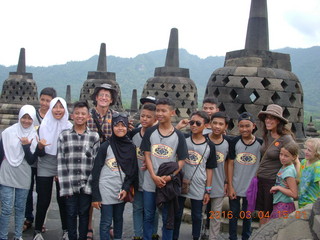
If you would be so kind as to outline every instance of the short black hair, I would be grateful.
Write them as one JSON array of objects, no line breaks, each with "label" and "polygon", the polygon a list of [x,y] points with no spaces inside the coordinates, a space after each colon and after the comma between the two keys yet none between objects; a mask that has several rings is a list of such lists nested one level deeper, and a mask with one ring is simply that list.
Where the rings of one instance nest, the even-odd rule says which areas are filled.
[{"label": "short black hair", "polygon": [[156,100],[156,105],[167,105],[171,107],[173,109],[175,108],[175,104],[171,99],[167,98],[161,98]]},{"label": "short black hair", "polygon": [[87,108],[88,112],[89,111],[89,107],[87,103],[87,102],[82,101],[78,101],[74,103],[73,106],[73,111],[77,108],[83,108],[83,107]]},{"label": "short black hair", "polygon": [[141,110],[143,110],[156,111],[156,105],[153,103],[146,103],[143,105],[142,106]]},{"label": "short black hair", "polygon": [[210,121],[212,122],[214,118],[224,118],[225,120],[225,122],[228,126],[230,119],[225,112],[218,112],[214,113],[212,116],[211,114]]},{"label": "short black hair", "polygon": [[209,123],[210,119],[209,115],[204,111],[196,111],[191,114],[190,118],[195,115],[196,115],[202,118],[203,120],[204,118],[204,123],[207,124],[205,123]]},{"label": "short black hair", "polygon": [[203,104],[207,103],[216,104],[218,107],[218,100],[216,98],[212,97],[207,97],[209,98],[205,98],[203,101]]},{"label": "short black hair", "polygon": [[52,97],[52,99],[57,97],[57,94],[55,89],[51,87],[47,87],[41,90],[43,91],[40,92],[40,96],[43,95],[47,95]]}]

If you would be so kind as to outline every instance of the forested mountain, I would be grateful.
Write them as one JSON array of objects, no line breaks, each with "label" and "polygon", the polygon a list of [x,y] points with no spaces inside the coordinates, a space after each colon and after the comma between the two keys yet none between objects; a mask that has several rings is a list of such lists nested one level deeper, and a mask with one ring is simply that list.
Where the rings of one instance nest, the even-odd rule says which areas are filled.
[{"label": "forested mountain", "polygon": [[[107,71],[116,73],[116,79],[120,86],[122,94],[122,99],[127,108],[130,105],[132,89],[136,88],[138,91],[138,99],[140,96],[144,85],[147,79],[154,76],[154,68],[164,66],[166,54],[166,50],[158,50],[139,55],[133,58],[123,58],[112,56],[107,56]],[[83,82],[86,80],[88,71],[95,71],[97,68],[98,56],[96,55],[85,61],[74,61],[61,65],[57,65],[45,67],[37,67],[27,66],[27,72],[33,73],[33,77],[36,82],[38,87],[38,91],[47,86],[52,86],[56,88],[59,96],[65,97],[66,85],[71,85],[72,100],[78,100]],[[273,50],[277,52],[286,53],[291,55],[292,70],[299,78],[303,86],[305,110],[309,112],[314,112],[315,115],[320,115],[320,96],[319,92],[320,82],[320,46],[304,49],[298,49],[288,48]],[[189,54],[185,49],[180,49],[180,67],[185,68],[189,68],[191,78],[197,84],[199,99],[202,100],[207,83],[210,76],[214,70],[223,66],[224,60],[224,56],[218,56],[202,59],[195,55]],[[1,89],[4,80],[8,78],[9,72],[16,71],[16,66],[7,67],[0,65],[0,83]]]}]

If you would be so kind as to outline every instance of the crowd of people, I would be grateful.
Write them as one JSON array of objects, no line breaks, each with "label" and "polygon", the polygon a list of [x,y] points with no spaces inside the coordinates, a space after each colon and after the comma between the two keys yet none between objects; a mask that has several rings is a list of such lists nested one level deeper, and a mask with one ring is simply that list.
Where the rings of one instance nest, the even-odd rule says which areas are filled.
[{"label": "crowd of people", "polygon": [[[283,110],[281,106],[272,104],[255,116],[248,112],[241,113],[237,119],[239,136],[228,136],[229,118],[225,112],[220,112],[215,98],[204,98],[202,109],[191,114],[189,119],[184,119],[174,126],[171,119],[175,114],[175,103],[169,98],[156,99],[150,96],[142,99],[138,125],[134,126],[127,113],[115,111],[111,109],[117,96],[116,90],[109,84],[103,84],[95,88],[92,98],[94,106],[91,110],[86,102],[77,102],[73,104],[70,119],[67,105],[64,99],[57,96],[56,91],[52,88],[44,88],[40,94],[40,108],[36,110],[32,105],[25,105],[20,109],[18,122],[4,130],[1,135],[0,146],[0,200],[1,204],[0,225],[0,240],[8,240],[8,230],[11,216],[14,211],[14,240],[22,240],[22,233],[34,225],[34,240],[45,240],[45,221],[52,196],[53,182],[55,184],[63,234],[60,239],[67,240],[88,240],[93,239],[92,219],[93,209],[100,210],[100,222],[99,239],[121,239],[123,230],[123,214],[126,203],[132,203],[133,232],[132,239],[160,239],[158,232],[159,213],[162,217],[162,240],[179,240],[179,232],[186,200],[190,198],[192,223],[190,238],[196,240],[201,238],[201,229],[209,229],[209,239],[217,239],[222,218],[229,218],[229,239],[237,239],[238,218],[243,220],[242,239],[250,239],[253,212],[248,211],[248,199],[247,194],[253,179],[257,178],[258,186],[254,210],[259,212],[260,224],[264,224],[275,218],[283,218],[296,210],[294,200],[298,200],[299,208],[314,202],[320,197],[320,138],[311,138],[306,140],[304,150],[304,158],[300,163],[299,154],[301,150],[295,140],[294,134],[286,127],[288,120],[283,117]],[[256,116],[262,122],[262,138],[256,137]],[[229,197],[229,210],[225,211],[222,207],[225,197]],[[206,204],[207,222],[203,228],[203,208]],[[33,196],[34,186],[37,193],[36,208],[34,212]]]}]

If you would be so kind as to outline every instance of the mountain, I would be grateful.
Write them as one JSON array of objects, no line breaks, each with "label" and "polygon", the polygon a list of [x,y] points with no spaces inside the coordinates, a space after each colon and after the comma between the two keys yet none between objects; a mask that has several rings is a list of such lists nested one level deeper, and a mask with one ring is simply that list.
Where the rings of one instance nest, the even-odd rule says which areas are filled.
[{"label": "mountain", "polygon": [[[107,56],[107,71],[116,73],[116,77],[121,89],[122,99],[126,107],[130,106],[132,89],[136,88],[138,91],[138,99],[140,96],[144,85],[147,79],[154,76],[154,68],[164,66],[166,54],[166,49],[141,54],[133,58],[123,58],[112,56]],[[85,61],[72,61],[65,64],[45,67],[39,67],[27,66],[27,72],[33,73],[33,77],[37,84],[39,93],[42,88],[49,86],[55,87],[59,96],[65,97],[66,87],[67,84],[71,85],[72,100],[78,100],[83,82],[86,80],[88,71],[95,71],[97,68],[98,56],[96,55]],[[304,90],[304,103],[305,111],[314,112],[320,115],[319,111],[320,107],[320,96],[316,89],[319,90],[320,84],[319,80],[320,76],[320,46],[316,46],[311,48],[303,49],[286,48],[274,50],[276,52],[286,53],[291,55],[292,70],[299,78]],[[195,55],[190,54],[184,49],[180,49],[180,67],[185,68],[189,68],[191,78],[196,83],[198,90],[199,100],[203,100],[204,91],[211,74],[217,68],[223,67],[224,61],[224,56],[209,57],[202,59]],[[2,87],[3,81],[8,78],[9,72],[16,71],[16,66],[7,67],[0,65],[0,86]]]}]

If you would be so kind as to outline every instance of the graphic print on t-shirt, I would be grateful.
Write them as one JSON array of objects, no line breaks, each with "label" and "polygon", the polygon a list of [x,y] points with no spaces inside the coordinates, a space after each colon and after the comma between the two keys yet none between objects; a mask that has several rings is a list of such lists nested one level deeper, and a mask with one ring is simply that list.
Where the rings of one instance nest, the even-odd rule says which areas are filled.
[{"label": "graphic print on t-shirt", "polygon": [[256,155],[253,154],[248,152],[245,152],[237,154],[236,159],[237,162],[243,165],[252,165],[256,163],[257,159]]},{"label": "graphic print on t-shirt", "polygon": [[110,169],[110,170],[114,171],[118,171],[118,167],[117,162],[115,158],[109,158],[111,159],[106,159],[105,163]]},{"label": "graphic print on t-shirt", "polygon": [[218,152],[217,150],[216,155],[217,163],[221,163],[224,162],[225,157],[223,153],[222,152]]},{"label": "graphic print on t-shirt", "polygon": [[143,160],[144,159],[144,155],[142,151],[141,152],[140,147],[136,146],[136,153],[137,157],[139,160]]},{"label": "graphic print on t-shirt", "polygon": [[199,165],[202,155],[197,152],[193,150],[189,150],[188,152],[189,156],[189,158],[185,160],[186,163],[192,165]]},{"label": "graphic print on t-shirt", "polygon": [[171,157],[173,153],[173,149],[170,147],[166,145],[162,144],[153,144],[152,147],[151,151],[152,155],[158,158],[165,159],[167,159]]}]

